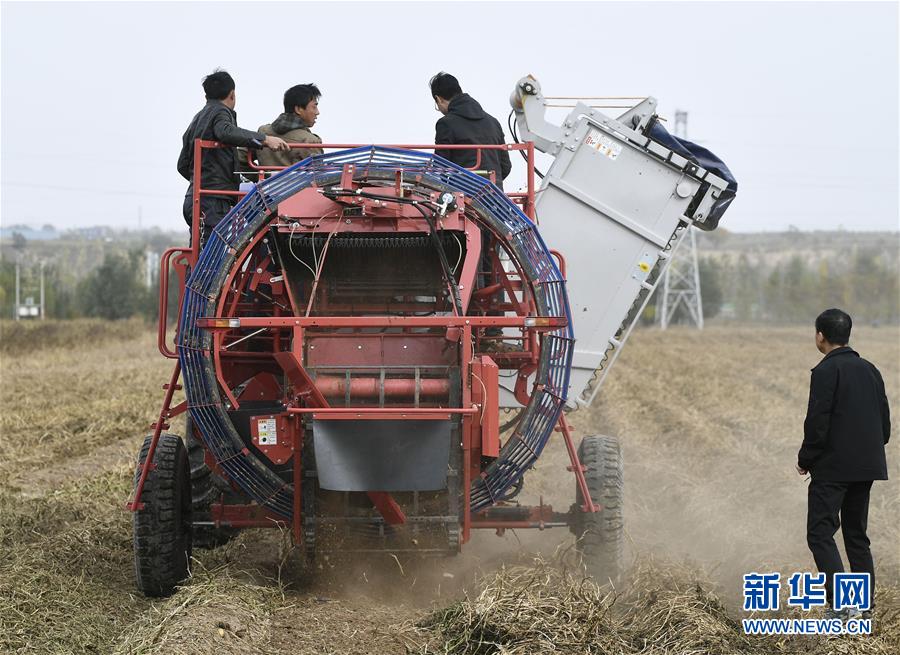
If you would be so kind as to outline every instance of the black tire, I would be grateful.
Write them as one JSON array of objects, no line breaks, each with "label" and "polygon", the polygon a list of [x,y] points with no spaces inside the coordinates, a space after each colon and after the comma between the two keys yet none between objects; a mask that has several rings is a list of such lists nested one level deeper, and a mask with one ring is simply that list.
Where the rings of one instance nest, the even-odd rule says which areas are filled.
[{"label": "black tire", "polygon": [[[206,450],[202,442],[194,433],[190,416],[186,420],[186,439],[190,469],[193,521],[212,521],[211,505],[231,490],[228,483],[210,469],[205,460]],[[217,528],[213,526],[193,526],[193,546],[202,549],[211,549],[226,544],[238,534],[238,530],[231,528]]]},{"label": "black tire", "polygon": [[[161,434],[153,458],[155,466],[147,475],[141,498],[143,508],[133,512],[133,536],[135,575],[138,589],[148,597],[169,596],[178,584],[188,577],[190,557],[192,552],[191,521],[190,470],[186,451],[182,440],[175,435]],[[136,488],[151,441],[149,435],[143,443],[135,472],[134,483]]]},{"label": "black tire", "polygon": [[624,486],[623,463],[619,442],[616,438],[603,435],[585,436],[579,446],[578,454],[581,464],[586,467],[585,477],[592,500],[602,508],[599,512],[589,513],[581,511],[582,495],[576,484],[575,528],[577,549],[582,557],[582,563],[587,574],[600,584],[610,581],[617,582],[620,578],[623,568],[624,546],[623,498]]}]

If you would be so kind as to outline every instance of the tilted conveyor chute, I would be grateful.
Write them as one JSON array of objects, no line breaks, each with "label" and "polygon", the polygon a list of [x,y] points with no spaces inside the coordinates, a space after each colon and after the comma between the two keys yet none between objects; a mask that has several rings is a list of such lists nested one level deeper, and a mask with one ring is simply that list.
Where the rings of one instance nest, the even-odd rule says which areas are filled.
[{"label": "tilted conveyor chute", "polygon": [[[519,138],[555,158],[537,194],[536,209],[542,236],[550,248],[566,254],[567,285],[577,339],[568,395],[568,405],[589,404],[679,242],[689,224],[711,231],[735,195],[737,184],[725,165],[705,149],[670,136],[657,122],[655,98],[647,98],[615,119],[579,101],[560,127],[545,120],[547,102],[536,79],[527,76],[518,82],[510,100],[515,112]],[[511,397],[503,398],[515,406]]]}]

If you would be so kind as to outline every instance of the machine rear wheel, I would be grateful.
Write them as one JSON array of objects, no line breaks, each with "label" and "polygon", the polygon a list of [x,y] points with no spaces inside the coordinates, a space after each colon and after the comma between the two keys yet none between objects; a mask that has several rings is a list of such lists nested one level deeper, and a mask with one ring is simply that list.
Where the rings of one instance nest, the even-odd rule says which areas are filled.
[{"label": "machine rear wheel", "polygon": [[[193,521],[211,521],[210,507],[213,502],[220,498],[223,494],[231,491],[226,482],[213,472],[206,463],[206,450],[201,440],[195,436],[190,415],[186,420],[186,439],[190,469],[190,479]],[[226,544],[238,534],[237,529],[202,525],[193,527],[193,546],[203,549],[211,549]]]},{"label": "machine rear wheel", "polygon": [[[181,439],[175,435],[161,434],[152,460],[156,466],[147,475],[141,498],[144,507],[133,513],[133,538],[136,585],[145,595],[153,597],[168,596],[174,591],[175,586],[187,577],[192,549],[191,528],[191,504],[190,469],[186,450]],[[147,457],[152,437],[146,437],[140,452],[134,478],[135,487],[139,479],[143,463]]]},{"label": "machine rear wheel", "polygon": [[621,574],[623,565],[624,539],[623,504],[624,478],[620,445],[616,438],[603,435],[585,436],[578,449],[579,460],[586,469],[585,478],[593,502],[601,506],[601,511],[594,513],[581,512],[582,495],[576,485],[577,504],[575,518],[576,547],[581,555],[586,573],[601,584],[611,580],[615,582]]}]

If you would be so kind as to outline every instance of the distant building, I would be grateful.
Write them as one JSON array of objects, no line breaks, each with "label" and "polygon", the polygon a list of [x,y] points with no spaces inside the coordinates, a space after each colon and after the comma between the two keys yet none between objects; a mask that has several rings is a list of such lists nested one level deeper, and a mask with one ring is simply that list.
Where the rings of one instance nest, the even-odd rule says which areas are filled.
[{"label": "distant building", "polygon": [[74,228],[67,231],[67,235],[86,240],[91,240],[104,239],[111,242],[115,236],[115,230],[106,226],[91,226],[93,227]]},{"label": "distant building", "polygon": [[60,238],[60,233],[56,230],[54,226],[48,224],[39,229],[18,223],[17,225],[5,226],[0,227],[0,239],[7,240],[13,238],[14,234],[18,233],[28,241],[56,240]]}]

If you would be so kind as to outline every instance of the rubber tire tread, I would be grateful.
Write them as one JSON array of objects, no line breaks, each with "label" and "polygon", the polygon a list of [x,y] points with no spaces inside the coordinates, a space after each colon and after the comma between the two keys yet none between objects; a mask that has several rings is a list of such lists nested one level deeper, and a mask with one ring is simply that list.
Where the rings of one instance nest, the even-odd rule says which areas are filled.
[{"label": "rubber tire tread", "polygon": [[[186,418],[186,438],[190,470],[193,519],[207,521],[211,520],[211,504],[220,497],[222,493],[230,490],[226,482],[213,472],[206,463],[206,449],[201,440],[194,435],[191,418]],[[194,526],[193,531],[193,546],[202,549],[212,549],[228,543],[240,532],[233,528],[219,528],[207,526]]]},{"label": "rubber tire tread", "polygon": [[[586,469],[585,477],[592,500],[603,507],[598,513],[579,512],[578,530],[576,531],[577,547],[582,556],[582,562],[587,574],[599,583],[619,580],[622,572],[624,555],[624,476],[622,455],[618,439],[603,434],[583,437],[578,449],[579,460]],[[582,495],[576,484],[576,498],[579,508],[583,502]]]},{"label": "rubber tire tread", "polygon": [[[148,473],[141,500],[145,507],[133,512],[133,539],[135,576],[138,589],[148,597],[162,597],[171,595],[177,585],[188,577],[190,557],[192,553],[190,483],[190,469],[186,450],[180,436],[161,433],[154,455],[155,468]],[[151,437],[147,436],[141,448],[133,482],[136,487],[150,447]]]}]

